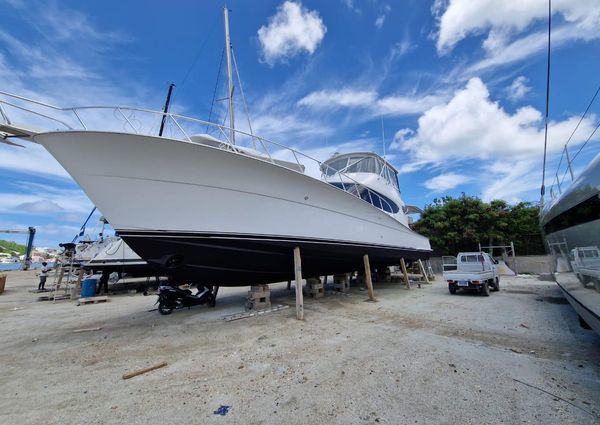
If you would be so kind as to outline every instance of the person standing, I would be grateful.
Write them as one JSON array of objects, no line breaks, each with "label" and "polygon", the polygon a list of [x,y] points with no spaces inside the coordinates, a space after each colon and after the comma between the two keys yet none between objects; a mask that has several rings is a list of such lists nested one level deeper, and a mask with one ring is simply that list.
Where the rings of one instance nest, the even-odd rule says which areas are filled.
[{"label": "person standing", "polygon": [[42,268],[40,274],[39,273],[40,281],[38,287],[38,291],[45,290],[45,285],[47,278],[49,270],[48,265],[47,267],[47,262],[42,262]]}]

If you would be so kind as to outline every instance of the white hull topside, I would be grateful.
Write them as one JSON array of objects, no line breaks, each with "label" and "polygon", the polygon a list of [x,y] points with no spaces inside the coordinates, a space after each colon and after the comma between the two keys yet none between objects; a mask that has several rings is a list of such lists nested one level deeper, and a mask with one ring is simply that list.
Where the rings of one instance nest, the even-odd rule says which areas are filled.
[{"label": "white hull topside", "polygon": [[143,237],[144,232],[187,235],[194,234],[271,237],[305,240],[315,239],[332,244],[339,242],[419,253],[418,257],[428,256],[430,252],[429,241],[377,208],[350,194],[312,177],[263,160],[210,146],[164,138],[111,132],[70,131],[43,133],[33,139],[44,146],[61,164],[82,188],[111,224],[142,257],[137,245],[126,238],[128,232],[135,232],[137,237]]}]

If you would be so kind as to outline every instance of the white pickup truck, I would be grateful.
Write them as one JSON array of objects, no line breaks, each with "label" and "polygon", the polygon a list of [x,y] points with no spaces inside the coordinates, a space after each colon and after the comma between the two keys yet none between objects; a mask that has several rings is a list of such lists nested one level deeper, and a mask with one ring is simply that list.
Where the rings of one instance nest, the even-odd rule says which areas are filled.
[{"label": "white pickup truck", "polygon": [[[499,291],[499,277],[496,265],[496,261],[488,254],[483,252],[464,252],[455,257],[444,257],[443,268],[443,278],[448,284],[449,292],[454,295],[458,289],[467,289],[476,290],[481,294],[485,296],[490,296],[490,287],[495,291]],[[449,258],[453,261],[448,261]]]},{"label": "white pickup truck", "polygon": [[571,258],[571,265],[575,274],[584,285],[595,285],[600,292],[600,250],[595,246],[590,246],[588,247],[577,247],[571,250],[570,256]]}]

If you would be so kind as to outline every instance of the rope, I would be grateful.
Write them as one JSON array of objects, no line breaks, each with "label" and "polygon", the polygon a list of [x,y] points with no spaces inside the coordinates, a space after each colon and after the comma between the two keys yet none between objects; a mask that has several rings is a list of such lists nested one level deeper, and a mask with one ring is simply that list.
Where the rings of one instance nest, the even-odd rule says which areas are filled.
[{"label": "rope", "polygon": [[[216,96],[220,79],[223,60],[225,49],[224,47],[222,50],[217,77],[215,88],[213,93],[213,97],[209,114],[208,119],[207,121],[210,122],[212,115],[213,109],[215,104]],[[209,130],[209,126],[207,123],[207,127],[206,131],[208,134]]]},{"label": "rope", "polygon": [[548,127],[549,106],[550,92],[550,85],[551,45],[551,0],[548,0],[548,38],[547,61],[546,99],[545,122],[544,144],[543,165],[542,183],[540,192],[541,196],[541,204],[543,204],[544,197],[545,193],[545,177],[546,169],[547,149]]},{"label": "rope", "polygon": [[[242,82],[240,77],[236,59],[235,58],[235,54],[232,48],[232,54],[236,75],[239,83],[240,91],[247,119],[250,132],[251,135],[254,135],[251,124],[251,122],[248,108],[243,89]],[[253,145],[255,150],[256,150],[256,145],[255,140],[256,139],[252,138]]]},{"label": "rope", "polygon": [[[568,145],[583,120],[586,116],[595,99],[600,91],[600,85],[599,85],[594,95],[588,104],[584,112],[580,118],[576,126],[564,146],[564,150],[568,150]],[[555,174],[556,174],[560,171],[560,167],[565,156],[565,151],[563,151],[560,158]],[[563,181],[566,174],[568,167],[563,176]]]}]

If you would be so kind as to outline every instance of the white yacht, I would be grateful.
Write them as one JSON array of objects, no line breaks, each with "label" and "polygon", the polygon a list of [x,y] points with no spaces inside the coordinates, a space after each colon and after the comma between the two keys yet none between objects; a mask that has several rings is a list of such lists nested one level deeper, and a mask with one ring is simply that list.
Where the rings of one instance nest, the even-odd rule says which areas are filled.
[{"label": "white yacht", "polygon": [[124,273],[134,276],[149,276],[155,274],[155,269],[145,261],[136,253],[119,237],[115,237],[110,240],[108,244],[105,244],[93,258],[83,264],[84,268],[95,271],[105,271],[109,273],[114,272]]},{"label": "white yacht", "polygon": [[[234,128],[232,79],[227,14],[225,9],[229,89],[229,127],[175,114],[128,107],[93,107],[61,108],[2,92],[0,98],[0,131],[7,137],[26,137],[44,146],[73,177],[122,238],[141,258],[177,280],[211,285],[240,286],[294,279],[293,248],[301,248],[303,275],[309,277],[356,271],[363,269],[363,255],[368,254],[373,267],[398,264],[401,257],[408,259],[429,258],[431,251],[428,239],[410,230],[400,197],[395,168],[374,154],[361,154],[362,160],[339,169],[340,156],[323,163],[294,149]],[[15,109],[19,118],[27,111],[37,120],[28,126],[15,124],[10,114]],[[30,130],[42,120],[50,120],[53,131]],[[324,181],[305,170],[322,170],[325,174]],[[159,124],[169,130],[165,136],[156,135]],[[207,126],[216,136],[205,134]]]}]

